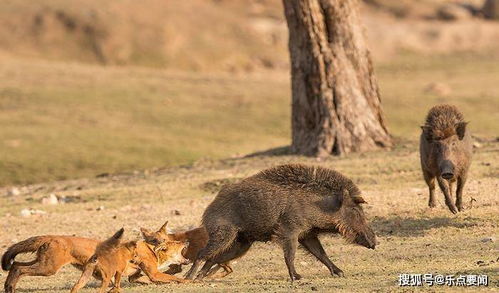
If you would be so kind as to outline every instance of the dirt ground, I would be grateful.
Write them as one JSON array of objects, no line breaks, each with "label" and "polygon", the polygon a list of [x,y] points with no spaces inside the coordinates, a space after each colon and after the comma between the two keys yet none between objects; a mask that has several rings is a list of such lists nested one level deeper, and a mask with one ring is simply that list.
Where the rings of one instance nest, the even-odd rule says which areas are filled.
[{"label": "dirt ground", "polygon": [[[374,251],[348,244],[338,236],[323,235],[322,241],[328,254],[335,264],[344,270],[345,278],[331,277],[325,267],[301,249],[296,258],[297,271],[305,278],[292,284],[289,280],[281,249],[272,243],[258,243],[241,259],[234,263],[234,274],[220,280],[207,280],[202,283],[161,285],[136,285],[123,281],[124,292],[193,292],[320,291],[371,292],[412,291],[416,289],[398,287],[398,276],[402,273],[428,273],[448,275],[485,274],[489,276],[489,287],[460,289],[453,287],[418,287],[418,291],[439,291],[479,290],[486,291],[499,289],[499,207],[498,189],[499,185],[499,141],[492,139],[483,142],[476,150],[465,194],[466,210],[456,215],[451,214],[444,205],[443,196],[439,192],[437,208],[430,210],[427,206],[427,190],[420,174],[416,141],[401,142],[392,151],[367,153],[341,158],[331,158],[323,160],[292,156],[234,158],[220,161],[202,160],[188,166],[152,170],[94,178],[34,185],[22,188],[20,195],[6,197],[7,189],[0,189],[0,252],[13,243],[34,235],[49,234],[72,234],[103,239],[124,225],[127,239],[139,238],[138,227],[158,228],[166,219],[170,221],[170,228],[178,231],[198,225],[202,212],[213,198],[223,182],[234,181],[268,167],[287,162],[314,164],[333,168],[351,177],[360,187],[368,203],[364,209],[379,239],[380,245]],[[19,292],[67,292],[79,276],[79,271],[67,266],[53,277],[27,277],[18,283]],[[51,193],[69,198],[71,202],[55,205],[43,205],[40,199]],[[21,217],[20,210],[27,207],[43,210],[46,214]],[[82,292],[92,292],[98,284],[93,282]],[[0,272],[0,282],[4,283],[7,273]]]}]

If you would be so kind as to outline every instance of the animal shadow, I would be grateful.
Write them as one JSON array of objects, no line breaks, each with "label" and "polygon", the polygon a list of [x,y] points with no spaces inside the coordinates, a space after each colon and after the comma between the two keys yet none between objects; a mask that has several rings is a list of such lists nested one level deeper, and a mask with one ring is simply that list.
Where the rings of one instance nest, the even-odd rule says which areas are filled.
[{"label": "animal shadow", "polygon": [[476,226],[479,224],[480,219],[471,217],[461,218],[448,218],[444,217],[432,218],[416,218],[410,217],[406,218],[399,216],[395,216],[391,217],[375,217],[371,222],[373,228],[378,236],[392,236],[413,237],[417,237],[425,235],[427,231],[446,227],[465,228]]}]

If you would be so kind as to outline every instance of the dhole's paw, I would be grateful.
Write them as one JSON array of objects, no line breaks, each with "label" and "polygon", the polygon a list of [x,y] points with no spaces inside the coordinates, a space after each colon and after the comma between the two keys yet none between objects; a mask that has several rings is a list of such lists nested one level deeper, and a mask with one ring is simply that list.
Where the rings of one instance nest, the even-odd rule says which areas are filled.
[{"label": "dhole's paw", "polygon": [[118,288],[114,287],[107,292],[109,293],[121,293],[121,290]]}]

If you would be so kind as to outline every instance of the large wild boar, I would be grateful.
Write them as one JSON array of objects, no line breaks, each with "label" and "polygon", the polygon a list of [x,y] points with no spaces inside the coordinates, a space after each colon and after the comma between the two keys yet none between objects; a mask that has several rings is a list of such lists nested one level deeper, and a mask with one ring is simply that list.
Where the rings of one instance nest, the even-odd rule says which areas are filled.
[{"label": "large wild boar", "polygon": [[208,232],[209,238],[206,247],[199,252],[197,258],[186,277],[192,279],[202,261],[206,262],[196,278],[202,279],[214,264],[228,261],[244,254],[251,246],[253,242],[275,240],[281,244],[291,280],[301,279],[294,266],[294,256],[299,243],[326,266],[332,274],[342,276],[344,272],[330,261],[317,236],[323,233],[339,233],[349,241],[374,250],[376,243],[376,236],[366,221],[363,210],[360,204],[365,203],[356,185],[349,179],[336,171],[320,167],[312,167],[301,165],[282,165],[261,172],[238,183],[224,186],[203,214],[202,223]]},{"label": "large wild boar", "polygon": [[[443,104],[435,106],[428,113],[425,123],[422,127],[422,133],[420,137],[420,156],[422,169],[424,178],[429,188],[429,207],[436,207],[436,201],[434,193],[435,189],[435,177],[445,197],[445,203],[453,214],[463,210],[462,194],[471,160],[472,156],[472,142],[470,133],[466,130],[467,122],[465,122],[462,114],[455,106]],[[457,180],[456,202],[454,203],[451,197],[453,192],[453,185]]]}]

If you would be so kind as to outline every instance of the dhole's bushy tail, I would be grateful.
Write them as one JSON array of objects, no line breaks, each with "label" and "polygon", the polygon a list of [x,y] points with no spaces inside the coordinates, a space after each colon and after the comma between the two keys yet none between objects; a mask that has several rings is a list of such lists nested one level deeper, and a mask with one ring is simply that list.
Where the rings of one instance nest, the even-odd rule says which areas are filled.
[{"label": "dhole's bushy tail", "polygon": [[35,252],[44,244],[47,242],[45,238],[41,236],[32,237],[25,240],[17,243],[8,248],[6,252],[2,255],[1,264],[2,269],[6,271],[10,270],[16,256],[21,253]]}]

